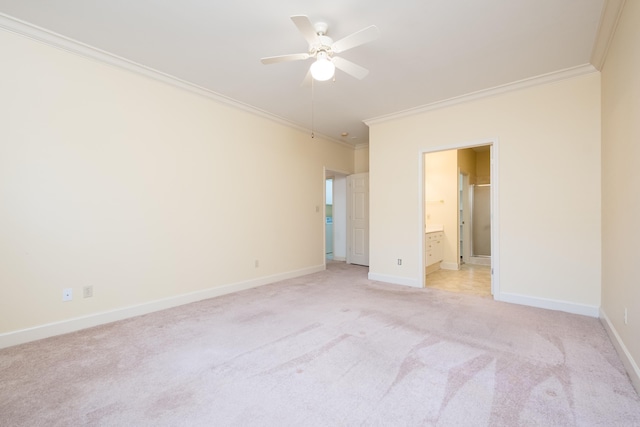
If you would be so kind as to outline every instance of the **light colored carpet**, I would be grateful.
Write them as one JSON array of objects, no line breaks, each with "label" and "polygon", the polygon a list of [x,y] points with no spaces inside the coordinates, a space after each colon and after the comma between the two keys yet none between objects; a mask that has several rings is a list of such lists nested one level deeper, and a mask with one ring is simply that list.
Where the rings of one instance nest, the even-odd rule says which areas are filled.
[{"label": "light colored carpet", "polygon": [[640,426],[640,400],[598,319],[495,302],[489,299],[429,289],[414,289],[367,281],[367,268],[332,262],[327,271],[74,333],[0,350],[0,426],[66,426],[89,425],[120,426],[350,426],[354,425],[527,426]]}]

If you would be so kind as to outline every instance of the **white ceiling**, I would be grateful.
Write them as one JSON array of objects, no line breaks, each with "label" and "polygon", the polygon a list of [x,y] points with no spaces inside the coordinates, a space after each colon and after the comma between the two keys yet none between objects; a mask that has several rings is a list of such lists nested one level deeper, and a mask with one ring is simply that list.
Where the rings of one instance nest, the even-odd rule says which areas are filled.
[{"label": "white ceiling", "polygon": [[312,22],[324,21],[329,24],[328,35],[337,40],[372,24],[379,28],[382,36],[377,40],[345,52],[341,56],[370,70],[370,74],[361,82],[337,70],[335,81],[315,82],[314,127],[316,132],[353,144],[368,142],[368,130],[363,120],[387,115],[482,90],[589,63],[605,0],[400,0],[392,2],[379,0],[276,0],[272,1],[248,0],[225,1],[183,0],[0,0],[0,13],[13,17],[187,81],[284,119],[296,125],[311,129],[311,87],[300,87],[312,60],[262,65],[259,58],[307,51],[307,44],[289,17],[293,15],[308,15]]}]

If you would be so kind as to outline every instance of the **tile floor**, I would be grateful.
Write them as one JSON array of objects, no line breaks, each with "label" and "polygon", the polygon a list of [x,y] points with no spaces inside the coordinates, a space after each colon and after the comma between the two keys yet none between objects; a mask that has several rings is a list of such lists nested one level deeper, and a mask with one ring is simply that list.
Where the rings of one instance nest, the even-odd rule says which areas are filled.
[{"label": "tile floor", "polygon": [[462,264],[461,270],[445,270],[441,269],[427,275],[425,283],[426,287],[449,291],[486,297],[491,297],[491,277],[490,273],[491,267],[489,266],[469,264]]}]

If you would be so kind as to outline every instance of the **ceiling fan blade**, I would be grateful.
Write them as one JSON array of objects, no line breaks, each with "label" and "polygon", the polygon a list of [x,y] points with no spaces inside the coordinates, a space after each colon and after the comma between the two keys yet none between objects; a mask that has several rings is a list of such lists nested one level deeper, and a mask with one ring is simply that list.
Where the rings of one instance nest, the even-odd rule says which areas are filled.
[{"label": "ceiling fan blade", "polygon": [[361,30],[343,38],[333,43],[332,48],[332,52],[339,53],[363,44],[367,43],[376,39],[380,36],[380,32],[374,24]]},{"label": "ceiling fan blade", "polygon": [[368,75],[369,71],[366,69],[352,62],[340,57],[333,57],[332,61],[337,68],[354,77],[361,80]]},{"label": "ceiling fan blade", "polygon": [[307,16],[300,15],[298,16],[291,16],[291,19],[310,46],[316,44],[320,44],[320,41],[313,25]]},{"label": "ceiling fan blade", "polygon": [[306,53],[301,53],[297,54],[292,54],[277,56],[261,58],[261,62],[266,65],[275,63],[309,59],[310,55]]}]

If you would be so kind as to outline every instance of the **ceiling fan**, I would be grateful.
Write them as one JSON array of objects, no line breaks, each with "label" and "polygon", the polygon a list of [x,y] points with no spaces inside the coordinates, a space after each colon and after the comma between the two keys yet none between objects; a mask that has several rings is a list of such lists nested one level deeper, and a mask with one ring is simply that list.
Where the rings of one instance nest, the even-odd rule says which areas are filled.
[{"label": "ceiling fan", "polygon": [[331,38],[327,36],[328,24],[324,22],[319,22],[313,25],[307,16],[300,15],[290,17],[302,35],[309,44],[309,49],[307,53],[301,53],[269,57],[262,58],[261,62],[266,65],[275,63],[302,60],[312,58],[317,59],[311,66],[303,84],[309,82],[312,78],[319,81],[324,81],[332,78],[337,68],[358,79],[363,79],[370,71],[335,54],[337,54],[377,39],[380,33],[376,26],[372,25],[334,42]]}]

